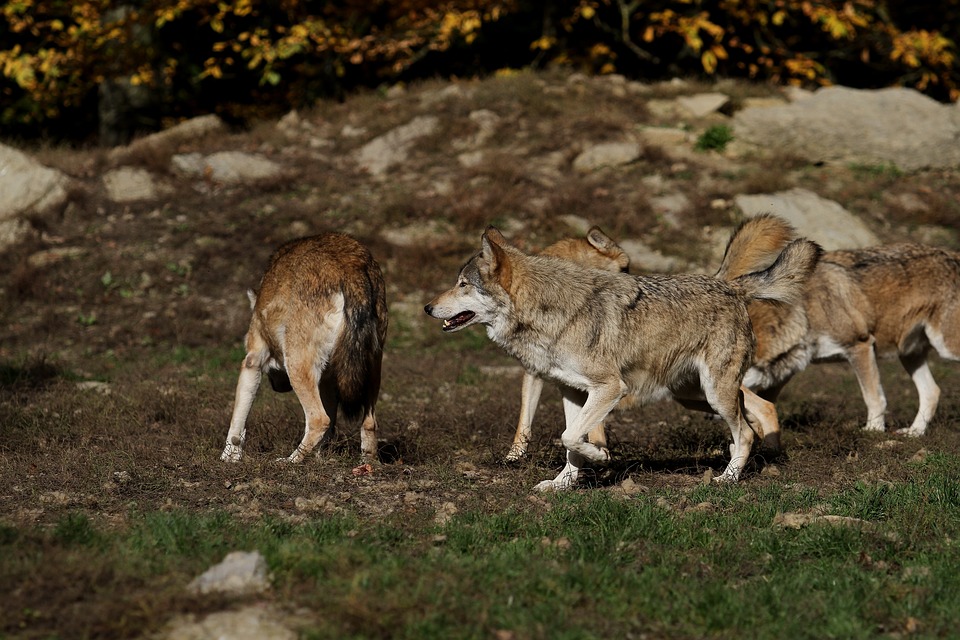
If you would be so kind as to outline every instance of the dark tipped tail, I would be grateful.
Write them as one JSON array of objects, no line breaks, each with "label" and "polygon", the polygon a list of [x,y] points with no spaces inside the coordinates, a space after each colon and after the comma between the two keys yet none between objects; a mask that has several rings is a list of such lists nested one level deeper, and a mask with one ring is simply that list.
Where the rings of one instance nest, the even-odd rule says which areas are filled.
[{"label": "dark tipped tail", "polygon": [[815,268],[822,253],[821,247],[813,241],[802,238],[790,242],[771,265],[765,269],[742,275],[733,279],[730,284],[748,298],[755,299],[773,300],[789,304],[796,303],[801,298],[805,284]]},{"label": "dark tipped tail", "polygon": [[764,270],[771,266],[789,243],[797,237],[796,230],[784,220],[771,214],[762,214],[743,221],[731,235],[726,248],[723,259],[716,275],[720,279],[730,281],[747,274]]}]

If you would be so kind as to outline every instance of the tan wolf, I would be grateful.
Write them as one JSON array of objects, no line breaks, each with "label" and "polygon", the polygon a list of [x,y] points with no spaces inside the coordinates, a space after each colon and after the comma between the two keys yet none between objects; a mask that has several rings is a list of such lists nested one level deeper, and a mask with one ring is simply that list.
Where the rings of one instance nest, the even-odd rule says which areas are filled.
[{"label": "tan wolf", "polygon": [[755,436],[743,413],[746,409],[755,415],[770,405],[740,384],[754,357],[755,341],[746,305],[754,297],[793,302],[801,296],[803,284],[819,258],[820,248],[810,241],[797,240],[788,245],[774,264],[764,271],[747,274],[726,282],[710,276],[690,274],[637,276],[587,268],[554,256],[528,255],[509,245],[497,229],[490,228],[482,235],[480,251],[461,268],[455,286],[425,306],[426,313],[443,321],[444,332],[458,331],[477,323],[486,325],[488,337],[522,362],[524,368],[544,378],[560,382],[567,426],[560,437],[567,450],[567,463],[555,479],[538,483],[536,490],[564,489],[574,485],[583,464],[610,460],[607,450],[585,441],[587,435],[627,394],[642,402],[668,397],[706,403],[727,422],[732,434],[731,459],[718,481],[737,481],[748,457]]},{"label": "tan wolf", "polygon": [[[562,239],[543,249],[538,254],[566,259],[586,267],[595,268],[616,272],[627,272],[629,268],[629,258],[620,246],[597,226],[593,226],[588,231],[585,238],[568,238]],[[506,461],[517,461],[523,457],[532,438],[532,424],[543,386],[542,378],[525,370],[522,383],[520,412],[517,429],[511,446],[505,457]],[[602,448],[606,446],[605,425],[601,422],[589,434],[588,441]]]},{"label": "tan wolf", "polygon": [[253,315],[246,337],[246,354],[240,372],[231,422],[221,460],[239,462],[246,437],[245,423],[264,372],[276,392],[294,391],[305,413],[305,431],[301,442],[285,461],[301,462],[336,424],[338,407],[348,419],[362,416],[361,449],[365,460],[377,459],[377,422],[375,411],[381,379],[381,364],[388,320],[382,271],[367,249],[353,238],[339,233],[329,232],[283,244],[272,256],[257,293],[249,292]]},{"label": "tan wolf", "polygon": [[[934,350],[944,359],[960,360],[960,253],[918,244],[903,243],[860,249],[825,252],[807,283],[803,302],[791,308],[777,307],[763,301],[752,302],[749,311],[759,341],[755,364],[745,377],[745,384],[773,402],[785,384],[810,362],[846,360],[853,368],[868,410],[865,430],[884,430],[887,405],[877,366],[877,355],[896,355],[914,382],[919,396],[919,409],[911,425],[899,432],[916,437],[925,433],[937,407],[941,392],[929,369],[928,356]],[[774,216],[764,215],[744,221],[732,236],[717,276],[732,277],[768,265],[797,234],[787,222]]]}]

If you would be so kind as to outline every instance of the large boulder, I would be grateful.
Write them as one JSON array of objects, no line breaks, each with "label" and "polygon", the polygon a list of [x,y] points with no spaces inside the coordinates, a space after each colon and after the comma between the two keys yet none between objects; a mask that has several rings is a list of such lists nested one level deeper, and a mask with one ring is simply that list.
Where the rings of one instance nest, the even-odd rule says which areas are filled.
[{"label": "large boulder", "polygon": [[70,182],[69,177],[57,170],[44,166],[19,150],[0,144],[0,252],[23,240],[31,232],[30,218],[43,218],[60,213],[69,201],[68,187]]},{"label": "large boulder", "polygon": [[786,191],[770,194],[739,195],[734,199],[737,205],[745,215],[752,217],[762,213],[772,213],[783,218],[792,224],[800,234],[818,242],[824,249],[829,250],[864,247],[880,243],[876,235],[856,216],[846,210],[837,202],[824,198],[813,192],[799,187]]},{"label": "large boulder", "polygon": [[912,89],[892,88],[877,90],[861,90],[842,87],[827,87],[802,100],[782,106],[746,108],[734,115],[734,130],[738,140],[798,156],[812,162],[851,162],[869,164],[890,164],[907,171],[929,168],[960,167],[960,107],[939,103]]}]

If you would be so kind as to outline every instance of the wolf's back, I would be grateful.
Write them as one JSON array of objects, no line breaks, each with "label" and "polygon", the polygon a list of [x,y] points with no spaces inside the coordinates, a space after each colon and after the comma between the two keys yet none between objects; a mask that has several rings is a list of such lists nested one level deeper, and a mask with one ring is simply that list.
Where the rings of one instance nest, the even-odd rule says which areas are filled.
[{"label": "wolf's back", "polygon": [[735,229],[728,242],[723,259],[716,275],[720,279],[730,281],[747,274],[761,271],[770,267],[788,244],[797,237],[797,232],[791,225],[781,218],[768,214],[761,214],[744,221]]},{"label": "wolf's back", "polygon": [[789,304],[796,303],[802,296],[805,283],[816,267],[822,253],[821,247],[813,241],[802,238],[790,242],[771,265],[765,269],[745,274],[732,279],[729,284],[750,299],[773,300]]}]

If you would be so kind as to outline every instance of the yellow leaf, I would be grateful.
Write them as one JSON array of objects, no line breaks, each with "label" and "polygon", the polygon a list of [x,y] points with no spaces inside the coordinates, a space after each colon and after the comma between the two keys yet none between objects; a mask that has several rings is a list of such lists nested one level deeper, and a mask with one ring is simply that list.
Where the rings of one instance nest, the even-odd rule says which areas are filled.
[{"label": "yellow leaf", "polygon": [[711,50],[706,50],[701,56],[701,62],[704,69],[708,74],[712,74],[715,72],[717,65],[717,55]]},{"label": "yellow leaf", "polygon": [[580,13],[581,17],[588,20],[592,19],[595,15],[595,10],[592,6],[586,5],[581,8]]}]

